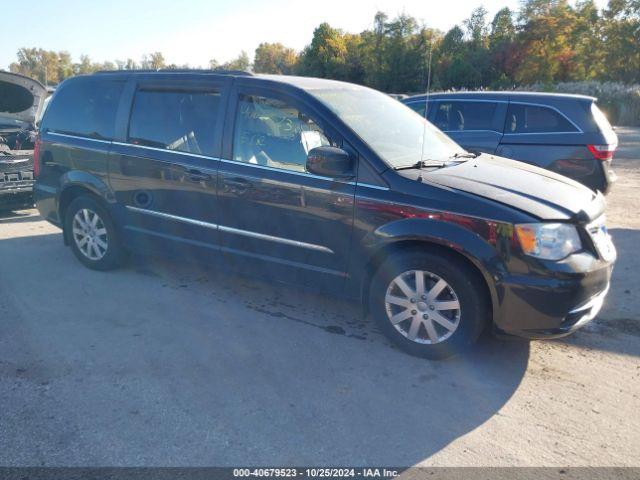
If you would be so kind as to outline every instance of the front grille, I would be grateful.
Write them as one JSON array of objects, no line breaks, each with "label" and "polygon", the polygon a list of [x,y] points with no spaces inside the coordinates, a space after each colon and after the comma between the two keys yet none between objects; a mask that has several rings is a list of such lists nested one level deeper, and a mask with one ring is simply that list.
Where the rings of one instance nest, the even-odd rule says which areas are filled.
[{"label": "front grille", "polygon": [[0,173],[0,189],[11,189],[16,188],[27,187],[31,186],[34,182],[33,171],[21,171],[17,172],[10,172]]},{"label": "front grille", "polygon": [[2,173],[7,173],[29,171],[33,171],[33,158],[30,156],[22,155],[10,156],[4,155],[0,153],[0,178],[2,175]]},{"label": "front grille", "polygon": [[21,189],[30,187],[34,184],[33,163],[33,158],[27,154],[23,155],[10,155],[0,154],[0,189],[4,191],[8,190]]}]

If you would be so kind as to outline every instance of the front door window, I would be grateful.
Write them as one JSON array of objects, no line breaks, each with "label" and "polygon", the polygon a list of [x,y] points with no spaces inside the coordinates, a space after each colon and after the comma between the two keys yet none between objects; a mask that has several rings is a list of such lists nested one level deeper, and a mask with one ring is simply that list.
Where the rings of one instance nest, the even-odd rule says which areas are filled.
[{"label": "front door window", "polygon": [[315,147],[332,145],[330,141],[317,124],[308,115],[280,100],[253,95],[247,95],[241,94],[239,98],[239,103],[237,111],[234,136],[233,159],[237,161],[296,171],[304,172],[308,152]]}]

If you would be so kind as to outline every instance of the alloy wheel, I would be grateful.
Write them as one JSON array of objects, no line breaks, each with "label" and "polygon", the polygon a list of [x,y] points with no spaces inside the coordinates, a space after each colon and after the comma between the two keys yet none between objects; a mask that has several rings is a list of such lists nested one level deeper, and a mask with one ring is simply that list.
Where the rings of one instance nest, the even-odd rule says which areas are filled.
[{"label": "alloy wheel", "polygon": [[447,340],[457,329],[460,323],[461,313],[460,301],[453,288],[444,279],[433,273],[422,270],[411,270],[400,274],[391,281],[386,291],[385,300],[385,307],[388,318],[395,329],[407,339],[417,343],[426,344],[436,344]]},{"label": "alloy wheel", "polygon": [[104,257],[108,249],[108,237],[107,230],[102,220],[97,213],[87,208],[79,209],[74,217],[72,226],[73,236],[76,245],[82,254],[87,258],[93,261],[99,261]]}]

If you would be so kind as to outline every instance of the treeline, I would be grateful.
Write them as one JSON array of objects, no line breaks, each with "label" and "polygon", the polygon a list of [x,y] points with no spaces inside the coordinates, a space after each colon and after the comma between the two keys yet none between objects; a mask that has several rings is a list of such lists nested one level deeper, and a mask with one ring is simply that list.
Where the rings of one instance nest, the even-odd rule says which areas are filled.
[{"label": "treeline", "polygon": [[[339,79],[371,86],[386,92],[420,92],[426,89],[429,82],[432,90],[493,88],[508,89],[534,84],[550,85],[562,82],[590,81],[640,83],[640,0],[610,0],[606,8],[600,10],[593,0],[580,0],[573,4],[567,0],[523,0],[518,12],[504,7],[491,19],[483,7],[476,8],[467,20],[445,32],[434,29],[405,14],[392,18],[381,12],[374,17],[373,28],[357,34],[348,33],[324,23],[316,27],[310,44],[300,52],[278,43],[261,43],[256,50],[253,62],[244,51],[235,60],[222,64],[212,59],[207,67],[215,69],[251,70],[261,73],[295,74]],[[145,55],[140,61],[131,60],[95,63],[87,56],[82,56],[79,63],[73,63],[69,53],[23,47],[9,69],[54,84],[72,75],[107,69],[132,69],[189,68],[189,65],[168,65],[160,52]]]},{"label": "treeline", "polygon": [[[592,80],[640,83],[640,0],[611,0],[605,9],[599,10],[593,0],[578,1],[575,5],[565,0],[524,0],[518,13],[503,7],[491,20],[483,7],[476,8],[466,21],[444,33],[421,24],[411,16],[403,15],[390,19],[382,12],[375,16],[373,29],[354,35],[333,28],[324,23],[315,30],[311,44],[302,51],[293,65],[284,62],[287,68],[304,75],[337,78],[368,85],[387,92],[418,92],[426,89],[429,78],[428,71],[431,64],[431,88],[438,89],[512,88],[533,83],[551,84],[561,82]],[[262,66],[259,55],[261,49],[283,51],[282,46],[263,45],[256,52],[256,66]],[[273,64],[268,64],[269,70],[274,71]]]},{"label": "treeline", "polygon": [[[97,71],[110,70],[135,70],[182,69],[201,68],[191,66],[187,64],[168,64],[161,52],[146,54],[138,61],[133,59],[98,62],[93,62],[88,55],[81,55],[79,63],[74,63],[69,53],[64,51],[59,52],[49,51],[39,48],[20,48],[17,53],[18,60],[10,65],[10,72],[19,73],[34,78],[47,85],[56,85],[70,76],[93,73]],[[242,52],[240,56],[230,62],[219,64],[215,59],[209,62],[208,68],[223,70],[249,70],[252,65],[246,52]]]}]

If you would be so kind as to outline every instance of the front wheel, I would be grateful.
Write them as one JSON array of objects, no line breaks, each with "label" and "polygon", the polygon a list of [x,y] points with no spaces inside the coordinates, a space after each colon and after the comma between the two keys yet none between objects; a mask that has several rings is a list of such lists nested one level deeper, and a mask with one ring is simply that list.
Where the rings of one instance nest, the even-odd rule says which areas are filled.
[{"label": "front wheel", "polygon": [[479,276],[459,259],[447,254],[437,254],[429,252],[412,251],[389,256],[373,276],[369,298],[372,315],[386,336],[405,351],[413,355],[434,359],[444,358],[459,353],[477,340],[486,322],[488,310],[488,301],[486,291]]},{"label": "front wheel", "polygon": [[115,227],[107,210],[95,198],[88,196],[80,196],[73,200],[66,210],[65,219],[65,231],[72,250],[79,261],[89,268],[97,270],[109,270],[118,266],[122,259],[123,253]]}]

